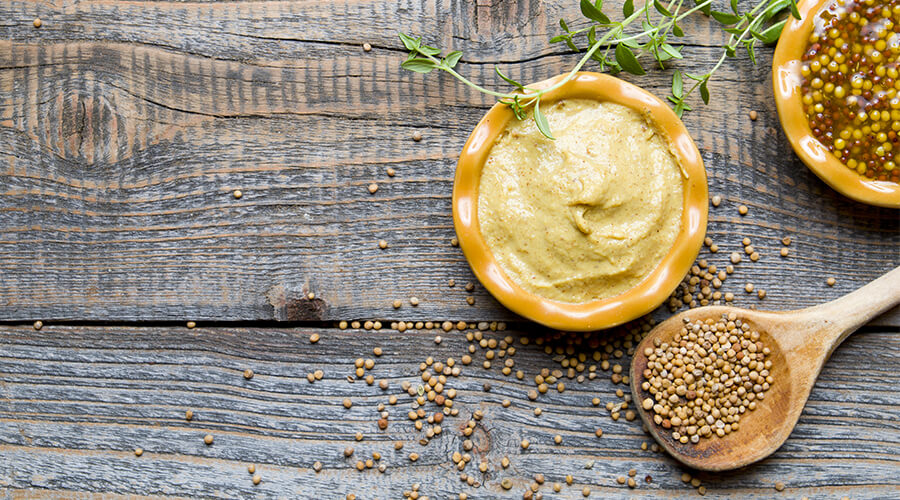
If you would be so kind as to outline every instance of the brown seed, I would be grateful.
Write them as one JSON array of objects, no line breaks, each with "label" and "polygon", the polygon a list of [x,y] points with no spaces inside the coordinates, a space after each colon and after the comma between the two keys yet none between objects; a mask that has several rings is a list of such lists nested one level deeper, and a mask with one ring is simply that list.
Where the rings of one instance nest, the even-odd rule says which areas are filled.
[{"label": "brown seed", "polygon": [[43,322],[39,320],[34,322],[33,327],[36,330],[40,330],[43,326]]},{"label": "brown seed", "polygon": [[375,194],[378,190],[379,186],[375,183],[370,183],[367,188],[370,193],[371,194]]},{"label": "brown seed", "polygon": [[40,28],[42,25],[42,20],[39,18],[35,18],[33,22],[33,26],[36,28]]},{"label": "brown seed", "polygon": [[243,373],[243,377],[248,380],[253,378],[254,374],[253,370],[249,369],[246,369]]},{"label": "brown seed", "polygon": [[249,464],[247,470],[248,468],[248,473],[252,474],[255,473],[256,469],[256,468],[255,464]]},{"label": "brown seed", "polygon": [[789,254],[789,249],[786,247],[782,248],[781,247],[780,254],[783,257],[787,257]]},{"label": "brown seed", "polygon": [[192,420],[193,416],[193,411],[191,410],[187,410],[185,413],[185,417],[188,421]]},{"label": "brown seed", "polygon": [[603,431],[601,428],[597,428],[595,432],[595,436],[599,438],[602,437],[603,433]]},{"label": "brown seed", "polygon": [[409,454],[409,460],[414,462],[418,460],[419,456],[417,453],[413,452]]},{"label": "brown seed", "polygon": [[188,321],[186,324],[186,327],[190,329],[192,329],[196,327],[196,322],[192,321]]},{"label": "brown seed", "polygon": [[388,427],[388,420],[384,418],[382,418],[378,420],[377,424],[379,428],[379,429],[384,430]]},{"label": "brown seed", "polygon": [[422,136],[421,132],[417,131],[414,131],[412,135],[412,139],[417,142],[418,142],[422,140]]},{"label": "brown seed", "polygon": [[255,486],[256,485],[260,484],[261,480],[261,478],[259,474],[255,474],[252,478],[252,482]]},{"label": "brown seed", "polygon": [[314,300],[316,297],[315,293],[311,292],[310,291],[307,295],[307,299],[310,300]]},{"label": "brown seed", "polygon": [[585,498],[586,497],[590,496],[591,492],[590,488],[586,486],[582,488],[582,494]]},{"label": "brown seed", "polygon": [[412,306],[414,306],[414,307],[419,305],[419,299],[416,297],[414,296],[409,298],[409,301]]},{"label": "brown seed", "polygon": [[214,437],[210,434],[206,434],[203,439],[205,444],[207,445],[211,445],[213,443],[214,439]]},{"label": "brown seed", "polygon": [[766,296],[766,291],[764,290],[758,290],[757,294],[759,299],[764,299]]},{"label": "brown seed", "polygon": [[506,490],[507,490],[511,489],[513,485],[511,480],[508,478],[504,478],[501,482],[501,487]]},{"label": "brown seed", "polygon": [[756,110],[751,110],[749,113],[749,117],[752,121],[756,121],[758,117],[758,114]]},{"label": "brown seed", "polygon": [[372,50],[372,46],[368,43],[364,43],[363,46],[363,50],[366,52],[368,52]]},{"label": "brown seed", "polygon": [[394,446],[395,450],[399,450],[403,448],[404,444],[402,441],[395,441]]},{"label": "brown seed", "polygon": [[739,214],[742,215],[742,216],[747,214],[749,209],[748,208],[748,207],[744,205],[740,205],[738,208]]},{"label": "brown seed", "polygon": [[310,336],[309,341],[314,344],[318,342],[320,339],[320,335],[316,333],[315,333]]},{"label": "brown seed", "polygon": [[737,252],[732,252],[730,256],[730,260],[732,264],[737,264],[741,262],[742,258],[742,256]]},{"label": "brown seed", "polygon": [[138,447],[134,449],[134,454],[137,456],[141,456],[143,453],[143,449],[139,447]]},{"label": "brown seed", "polygon": [[562,442],[562,438],[561,435],[557,435],[559,434],[555,435],[553,439],[555,444],[559,444]]},{"label": "brown seed", "polygon": [[787,236],[782,239],[782,243],[784,246],[788,246],[791,244],[792,240],[790,237]]},{"label": "brown seed", "polygon": [[382,239],[378,241],[378,247],[381,249],[386,249],[388,246],[388,244],[386,240],[384,240]]},{"label": "brown seed", "polygon": [[236,189],[236,190],[233,191],[233,197],[236,199],[240,199],[242,196],[243,195],[241,190]]},{"label": "brown seed", "polygon": [[836,283],[836,282],[835,278],[831,277],[830,277],[826,280],[826,284],[830,287],[834,286]]},{"label": "brown seed", "polygon": [[777,482],[776,482],[774,486],[777,491],[782,491],[785,489],[785,485],[783,482],[779,481]]},{"label": "brown seed", "polygon": [[351,398],[345,398],[343,401],[343,406],[347,409],[348,409],[352,407],[352,401],[349,399]]},{"label": "brown seed", "polygon": [[361,460],[359,460],[356,462],[356,466],[357,470],[361,471],[365,469],[365,462]]},{"label": "brown seed", "polygon": [[520,444],[522,449],[526,449],[528,448],[530,444],[528,440],[527,439],[523,439]]}]

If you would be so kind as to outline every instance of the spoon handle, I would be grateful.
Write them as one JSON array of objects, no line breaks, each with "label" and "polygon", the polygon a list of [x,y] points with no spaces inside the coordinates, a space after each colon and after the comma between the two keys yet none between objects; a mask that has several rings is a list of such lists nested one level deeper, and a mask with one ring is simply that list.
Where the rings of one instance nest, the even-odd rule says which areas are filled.
[{"label": "spoon handle", "polygon": [[829,302],[798,311],[799,316],[813,320],[817,320],[826,326],[826,332],[832,336],[828,354],[848,336],[860,327],[875,317],[900,304],[900,266],[851,293]]}]

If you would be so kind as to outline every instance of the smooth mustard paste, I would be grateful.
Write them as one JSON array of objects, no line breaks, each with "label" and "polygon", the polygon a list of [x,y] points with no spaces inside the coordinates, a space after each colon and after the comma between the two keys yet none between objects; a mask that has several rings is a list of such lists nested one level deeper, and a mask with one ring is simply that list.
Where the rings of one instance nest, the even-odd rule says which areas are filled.
[{"label": "smooth mustard paste", "polygon": [[630,289],[647,277],[670,250],[679,232],[683,205],[683,172],[676,158],[671,152],[666,138],[638,111],[616,103],[582,99],[560,100],[542,109],[549,122],[555,141],[542,136],[532,120],[511,121],[495,142],[481,173],[478,200],[478,217],[481,233],[492,253],[509,278],[531,293],[561,302],[580,303],[616,296]]}]

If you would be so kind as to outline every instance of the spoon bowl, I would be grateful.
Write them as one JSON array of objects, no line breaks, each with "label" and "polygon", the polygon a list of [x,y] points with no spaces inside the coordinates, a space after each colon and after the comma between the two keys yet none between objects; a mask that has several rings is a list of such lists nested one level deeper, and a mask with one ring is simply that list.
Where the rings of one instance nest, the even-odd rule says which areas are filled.
[{"label": "spoon bowl", "polygon": [[[871,319],[900,303],[900,266],[855,292],[828,303],[801,310],[785,312],[754,311],[727,306],[709,306],[683,312],[661,323],[644,338],[635,351],[630,373],[632,393],[637,411],[651,434],[662,447],[677,460],[692,468],[709,471],[721,471],[739,468],[763,459],[778,449],[787,439],[797,422],[814,384],[825,362],[837,346],[854,331]],[[645,349],[652,349],[660,343],[672,341],[688,320],[694,323],[710,319],[717,320],[732,313],[760,334],[760,341],[772,351],[767,359],[773,361],[769,371],[774,380],[755,410],[745,412],[741,417],[739,429],[724,436],[702,439],[696,444],[679,442],[672,437],[671,431],[655,423],[651,412],[643,409],[641,402],[652,395],[643,389],[648,361]]]}]

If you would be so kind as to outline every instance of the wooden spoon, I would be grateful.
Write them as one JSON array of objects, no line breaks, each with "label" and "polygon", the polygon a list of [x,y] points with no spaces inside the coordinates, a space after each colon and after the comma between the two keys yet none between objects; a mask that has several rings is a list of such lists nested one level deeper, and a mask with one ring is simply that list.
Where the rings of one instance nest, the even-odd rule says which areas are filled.
[{"label": "wooden spoon", "polygon": [[[630,374],[634,404],[644,423],[659,444],[676,459],[686,465],[699,470],[720,471],[735,469],[765,458],[781,446],[794,428],[814,384],[825,362],[840,343],[866,322],[900,303],[900,266],[864,287],[831,302],[800,310],[784,312],[753,311],[726,306],[709,306],[683,312],[661,323],[646,336],[635,351]],[[696,323],[709,318],[716,319],[733,312],[761,335],[760,341],[771,349],[773,383],[756,409],[742,415],[740,429],[725,436],[702,439],[696,444],[683,444],[673,439],[670,431],[654,423],[651,411],[645,411],[640,403],[651,395],[641,387],[648,361],[643,349],[654,346],[654,339],[669,343],[682,328],[685,317]]]}]

